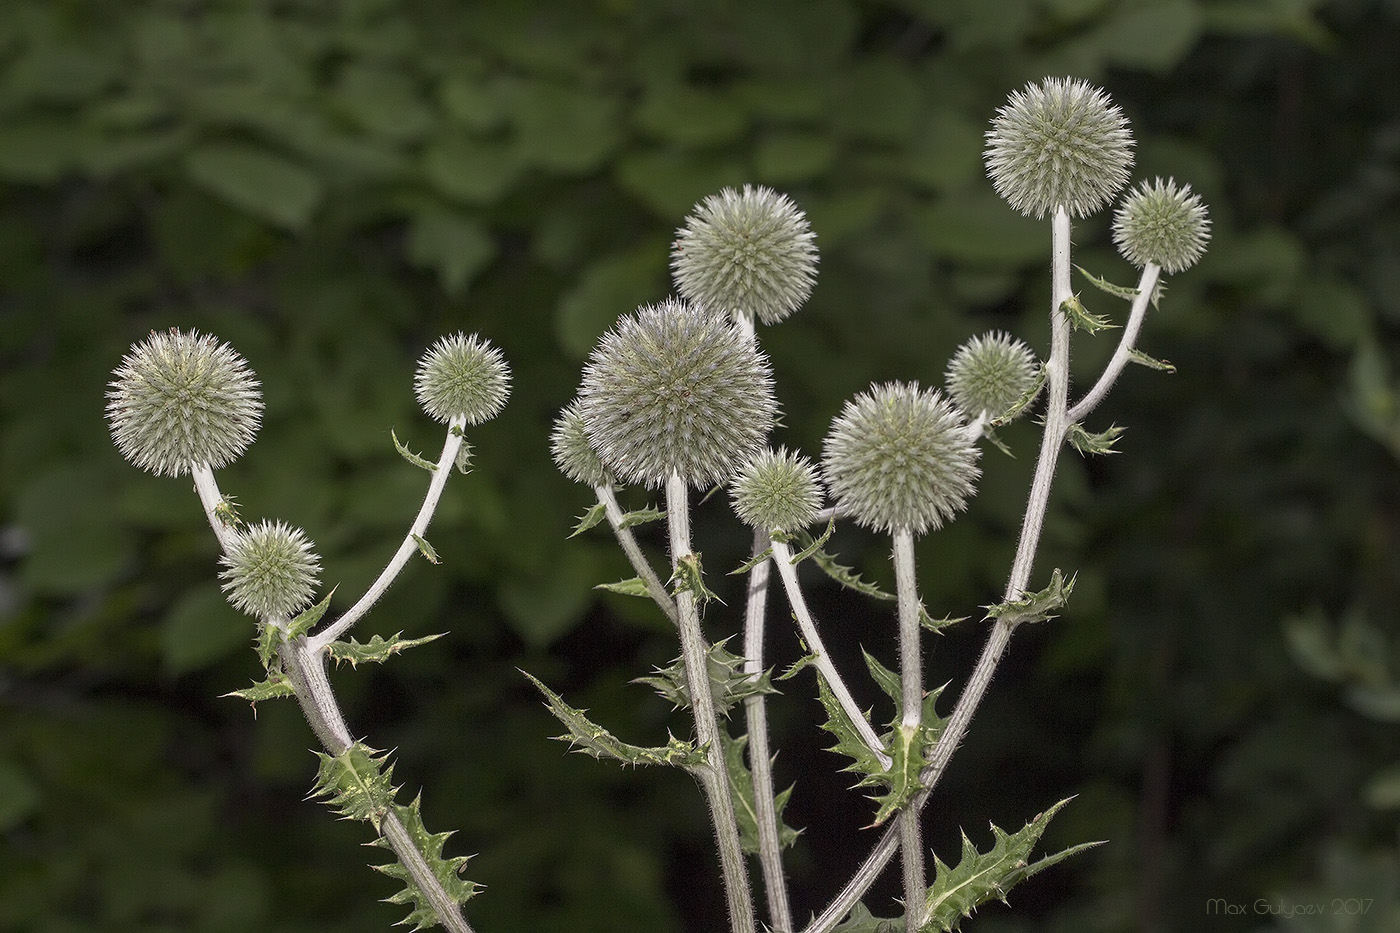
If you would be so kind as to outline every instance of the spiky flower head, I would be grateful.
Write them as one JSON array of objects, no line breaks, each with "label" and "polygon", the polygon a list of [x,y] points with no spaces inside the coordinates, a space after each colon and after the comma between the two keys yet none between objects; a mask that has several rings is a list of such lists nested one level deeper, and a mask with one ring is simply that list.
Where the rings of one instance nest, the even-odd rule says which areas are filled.
[{"label": "spiky flower head", "polygon": [[575,399],[564,408],[556,420],[551,438],[551,453],[556,464],[563,473],[573,481],[593,487],[614,485],[615,480],[589,442],[585,428],[579,400]]},{"label": "spiky flower head", "polygon": [[816,274],[817,250],[806,216],[788,197],[763,186],[745,185],[739,193],[730,187],[701,201],[678,232],[672,250],[672,267],[677,288],[682,296],[701,307],[774,324],[792,314],[810,295]]},{"label": "spiky flower head", "polygon": [[757,348],[755,340],[724,315],[700,309],[683,300],[669,299],[625,317],[601,339],[585,367],[579,407],[589,442],[609,471],[626,481],[658,487],[674,472],[693,487],[707,487],[726,480],[740,463],[761,447],[775,419],[777,407],[768,360]]},{"label": "spiky flower head", "polygon": [[299,611],[310,603],[319,579],[320,562],[311,542],[302,531],[280,522],[275,523],[265,520],[236,534],[222,559],[220,576],[225,594],[234,607],[259,619],[285,618]]},{"label": "spiky flower head", "polygon": [[762,531],[787,532],[804,527],[813,521],[821,504],[822,490],[814,465],[806,458],[781,448],[777,452],[766,448],[750,459],[740,468],[731,485],[732,500],[736,513],[747,524]]},{"label": "spiky flower head", "polygon": [[1183,271],[1196,263],[1205,251],[1210,236],[1207,209],[1199,196],[1191,193],[1189,184],[1178,189],[1173,178],[1163,181],[1159,176],[1153,183],[1144,182],[1127,196],[1115,215],[1111,233],[1120,254],[1135,266],[1142,267],[1151,262],[1171,273]]},{"label": "spiky flower head", "polygon": [[891,532],[904,528],[916,534],[941,527],[954,513],[963,509],[980,473],[976,465],[979,452],[969,438],[965,422],[956,408],[938,390],[921,390],[916,383],[890,383],[874,386],[847,403],[830,428],[823,447],[823,475],[839,508],[865,527]]},{"label": "spiky flower head", "polygon": [[189,473],[193,464],[204,463],[217,470],[240,456],[252,442],[260,425],[263,404],[258,381],[245,360],[233,348],[210,335],[172,330],[151,335],[132,347],[115,370],[106,395],[106,414],[113,440],[124,457],[139,468],[160,475],[179,476]]},{"label": "spiky flower head", "polygon": [[985,163],[995,189],[1017,212],[1041,218],[1062,205],[1071,216],[1084,217],[1097,211],[1128,182],[1134,143],[1126,118],[1104,91],[1078,79],[1047,78],[1010,95],[1008,103],[999,109],[986,136]]},{"label": "spiky flower head", "polygon": [[445,424],[460,414],[469,424],[479,424],[497,415],[509,397],[511,377],[510,371],[500,351],[475,334],[468,336],[459,333],[439,340],[419,360],[414,382],[415,393],[422,409],[435,420]]},{"label": "spiky flower head", "polygon": [[1004,332],[997,331],[975,337],[961,345],[949,363],[945,379],[948,391],[958,408],[970,418],[984,416],[990,420],[1002,417],[1034,386],[1037,374],[1037,365],[1034,353],[1025,343]]}]

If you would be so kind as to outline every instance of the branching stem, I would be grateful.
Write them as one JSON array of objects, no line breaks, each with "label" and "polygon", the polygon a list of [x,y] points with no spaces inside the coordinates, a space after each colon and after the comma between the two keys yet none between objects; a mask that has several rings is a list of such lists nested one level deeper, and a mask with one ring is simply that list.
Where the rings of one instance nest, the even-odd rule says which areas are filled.
[{"label": "branching stem", "polygon": [[622,549],[639,577],[644,583],[651,598],[665,613],[674,625],[677,621],[677,611],[675,602],[667,591],[639,546],[630,528],[622,526],[624,515],[611,486],[601,485],[593,488],[597,497],[604,506],[606,516]]},{"label": "branching stem", "polygon": [[[898,528],[893,533],[893,547],[899,627],[899,650],[901,669],[901,729],[917,734],[922,721],[923,691],[923,675],[920,616],[916,581],[913,536],[908,528]],[[897,827],[899,831],[905,904],[905,926],[907,933],[917,933],[922,924],[927,883],[919,808],[911,803],[901,809],[897,817]]]}]

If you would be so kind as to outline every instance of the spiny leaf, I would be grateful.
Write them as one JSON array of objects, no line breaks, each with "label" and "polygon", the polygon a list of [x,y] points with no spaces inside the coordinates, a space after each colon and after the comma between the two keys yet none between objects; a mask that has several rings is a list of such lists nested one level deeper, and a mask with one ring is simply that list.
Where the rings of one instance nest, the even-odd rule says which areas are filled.
[{"label": "spiny leaf", "polygon": [[1083,455],[1103,455],[1119,453],[1112,447],[1126,429],[1115,425],[1100,433],[1091,433],[1086,431],[1080,423],[1076,422],[1070,425],[1068,435],[1069,443]]},{"label": "spiny leaf", "polygon": [[291,683],[285,675],[279,672],[270,673],[266,680],[254,683],[251,687],[223,694],[222,697],[234,697],[247,700],[253,708],[256,716],[256,703],[265,700],[295,695]]},{"label": "spiny leaf", "polygon": [[403,639],[400,631],[386,640],[376,633],[368,643],[360,643],[352,637],[348,642],[338,641],[332,642],[328,647],[328,654],[336,663],[347,662],[356,668],[359,663],[382,663],[392,656],[410,648],[436,640],[446,633],[441,633],[413,639]]},{"label": "spiny leaf", "polygon": [[1037,398],[1047,379],[1047,372],[1043,363],[1038,367],[1036,376],[1031,385],[1006,412],[988,423],[988,427],[998,427],[1009,423],[1019,417],[1024,410]]},{"label": "spiny leaf", "polygon": [[[426,830],[421,815],[421,793],[410,805],[392,804],[392,812],[404,826],[419,853],[451,901],[459,907],[476,894],[480,887],[477,883],[464,879],[461,875],[469,856],[443,857],[442,851],[452,832],[432,834]],[[411,925],[415,931],[434,926],[440,922],[428,898],[402,863],[398,861],[371,867],[405,884],[405,889],[384,900],[388,903],[411,906],[411,913],[396,925]],[[382,836],[370,844],[390,849],[388,841]]]},{"label": "spiny leaf", "polygon": [[920,623],[922,627],[936,634],[941,633],[943,629],[966,620],[968,616],[958,617],[947,616],[934,620],[929,613],[922,607],[920,607]]},{"label": "spiny leaf", "polygon": [[[822,547],[835,531],[835,519],[834,514],[828,521],[827,528],[819,537],[807,544],[796,554],[792,558],[790,562],[792,566],[796,566],[821,552]],[[810,536],[807,532],[801,531],[802,537],[810,540]]]},{"label": "spiny leaf", "polygon": [[752,557],[734,570],[730,571],[728,575],[741,575],[747,573],[755,567],[761,564],[772,556],[772,547],[770,546]]},{"label": "spiny leaf", "polygon": [[1176,367],[1168,361],[1155,358],[1135,348],[1129,351],[1129,357],[1131,361],[1150,368],[1171,373],[1176,373]]},{"label": "spiny leaf", "polygon": [[810,559],[830,578],[844,587],[874,598],[884,600],[894,600],[895,596],[864,580],[851,567],[840,564],[835,556],[822,549],[822,545],[828,540],[834,529],[834,516],[829,522],[827,529],[819,539],[813,539],[809,532],[800,529],[794,536],[794,542],[802,548],[791,562],[795,565],[803,561]]},{"label": "spiny leaf", "polygon": [[305,610],[298,615],[289,622],[285,631],[285,640],[290,641],[296,638],[303,636],[315,626],[325,614],[335,591],[334,586],[321,601]]},{"label": "spiny leaf", "polygon": [[851,759],[851,763],[841,770],[859,773],[863,776],[856,786],[863,785],[868,778],[883,773],[885,769],[878,758],[861,737],[853,721],[831,691],[824,678],[818,676],[818,699],[827,712],[827,721],[820,727],[834,736],[837,743],[827,749]]},{"label": "spiny leaf", "polygon": [[1091,334],[1118,326],[1111,323],[1106,316],[1092,314],[1083,304],[1076,293],[1063,301],[1060,306],[1060,310],[1065,313],[1074,329],[1084,331]]},{"label": "spiny leaf", "polygon": [[602,522],[606,515],[606,507],[604,503],[600,502],[590,507],[586,513],[580,517],[569,537],[574,537],[588,530]]},{"label": "spiny leaf", "polygon": [[258,633],[255,643],[255,649],[265,670],[271,673],[277,665],[276,661],[278,648],[282,641],[282,631],[279,626],[258,622]]},{"label": "spiny leaf", "polygon": [[992,849],[980,853],[964,833],[960,859],[956,867],[951,868],[935,856],[935,879],[925,899],[926,921],[920,928],[920,933],[947,933],[958,929],[961,921],[972,914],[978,906],[992,899],[1005,901],[1007,893],[1018,883],[1059,862],[1098,843],[1080,844],[1028,864],[1027,859],[1051,819],[1069,800],[1064,800],[1037,816],[1016,833],[1009,835],[995,825],[991,826],[994,838]]},{"label": "spiny leaf", "polygon": [[411,535],[421,554],[432,564],[440,564],[440,559],[437,553],[430,543],[423,537],[416,534]]},{"label": "spiny leaf", "polygon": [[1076,265],[1075,268],[1096,288],[1106,293],[1130,302],[1136,299],[1138,292],[1137,288],[1116,285],[1087,271],[1083,267]]},{"label": "spiny leaf", "polygon": [[242,524],[237,502],[234,496],[226,495],[215,505],[214,513],[224,527],[236,527]]},{"label": "spiny leaf", "polygon": [[886,919],[874,917],[862,903],[857,903],[848,916],[843,922],[833,929],[832,933],[902,933],[904,925],[901,919]]},{"label": "spiny leaf", "polygon": [[[771,670],[755,675],[744,672],[745,659],[728,651],[727,639],[710,646],[707,653],[707,666],[717,711],[726,716],[730,710],[750,695],[777,693],[771,682]],[[657,668],[654,675],[638,678],[632,682],[650,686],[661,696],[671,702],[678,709],[690,707],[690,695],[684,662],[678,658],[665,668]]]},{"label": "spiny leaf", "polygon": [[624,595],[651,598],[651,593],[646,584],[639,576],[611,583],[598,584],[594,588]]},{"label": "spiny leaf", "polygon": [[[463,439],[455,458],[454,464],[459,473],[464,475],[471,473],[469,468],[473,449],[470,443]],[[463,437],[463,433],[460,427],[454,426],[451,432],[456,436]]]},{"label": "spiny leaf", "polygon": [[701,557],[697,552],[683,555],[677,562],[670,583],[676,596],[688,591],[700,606],[712,599],[724,604],[704,583]]},{"label": "spiny leaf", "polygon": [[[721,735],[740,836],[741,845],[746,853],[755,854],[759,851],[758,823],[752,774],[744,759],[748,736],[733,738],[723,731]],[[779,844],[781,848],[790,847],[801,832],[784,824],[782,820],[782,812],[792,792],[792,786],[774,795],[774,805],[778,827]]]},{"label": "spiny leaf", "polygon": [[430,472],[434,472],[438,469],[436,464],[409,450],[397,437],[396,433],[391,427],[391,435],[395,448],[404,459],[415,466]]},{"label": "spiny leaf", "polygon": [[640,525],[664,519],[666,515],[665,511],[651,507],[624,513],[618,525],[619,530],[631,528]]},{"label": "spiny leaf", "polygon": [[982,432],[982,438],[1007,456],[1015,459],[1014,453],[1011,450],[1000,438],[992,428],[991,423],[983,425]]},{"label": "spiny leaf", "polygon": [[795,661],[781,674],[774,678],[775,680],[782,681],[790,679],[805,668],[815,663],[817,658],[816,654],[809,651],[804,641],[801,646],[805,653]]},{"label": "spiny leaf", "polygon": [[393,765],[387,761],[388,755],[367,746],[360,742],[355,742],[338,755],[317,752],[320,764],[315,786],[309,797],[324,798],[329,806],[343,818],[369,822],[378,831],[397,791],[392,782]]},{"label": "spiny leaf", "polygon": [[1061,570],[1057,568],[1052,571],[1049,585],[1043,590],[1009,601],[987,607],[989,619],[995,618],[1013,625],[1028,622],[1040,622],[1055,617],[1054,613],[1065,605],[1073,590],[1075,577],[1065,579]]},{"label": "spiny leaf", "polygon": [[609,758],[634,766],[649,765],[669,765],[691,769],[705,764],[705,754],[693,745],[670,736],[667,746],[653,747],[641,747],[622,742],[605,729],[589,720],[583,711],[570,706],[534,676],[522,671],[545,697],[550,711],[568,730],[568,734],[554,737],[559,740],[568,742],[574,749],[600,759]]}]

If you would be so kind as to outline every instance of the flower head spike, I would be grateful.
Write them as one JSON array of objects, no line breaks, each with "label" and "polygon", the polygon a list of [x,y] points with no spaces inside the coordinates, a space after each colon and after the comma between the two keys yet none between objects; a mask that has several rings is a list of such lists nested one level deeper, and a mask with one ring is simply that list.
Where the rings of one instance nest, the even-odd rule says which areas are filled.
[{"label": "flower head spike", "polygon": [[822,490],[815,468],[809,460],[783,448],[776,451],[765,449],[749,460],[740,468],[731,485],[733,503],[736,513],[747,524],[762,531],[787,532],[804,527],[813,521],[821,503]]},{"label": "flower head spike", "polygon": [[682,300],[669,299],[625,317],[599,341],[584,371],[579,410],[589,441],[608,470],[625,481],[659,487],[674,472],[693,487],[707,487],[728,479],[738,464],[761,448],[775,418],[777,408],[769,363],[757,349],[755,340],[727,317],[697,308]]},{"label": "flower head spike", "polygon": [[589,442],[581,413],[580,403],[576,398],[564,408],[556,420],[551,438],[551,452],[556,465],[571,480],[593,487],[610,486],[616,481]]},{"label": "flower head spike", "polygon": [[319,577],[320,561],[304,533],[281,522],[274,524],[265,520],[236,535],[221,561],[223,568],[220,573],[224,593],[234,607],[259,619],[285,618],[299,611],[311,602]]},{"label": "flower head spike", "polygon": [[479,424],[497,415],[509,397],[511,376],[509,368],[499,350],[474,334],[469,337],[459,333],[441,339],[420,359],[414,381],[415,393],[421,407],[434,420],[445,424],[460,414],[469,424]]},{"label": "flower head spike", "polygon": [[1071,216],[1084,217],[1094,213],[1128,182],[1134,144],[1126,118],[1103,91],[1080,79],[1048,78],[1010,95],[1008,103],[999,109],[986,136],[985,164],[996,191],[1019,213],[1040,218],[1062,205]]},{"label": "flower head spike", "polygon": [[253,441],[259,426],[263,407],[258,381],[246,362],[230,345],[218,342],[214,336],[176,330],[152,334],[132,348],[114,372],[107,394],[106,414],[114,442],[125,458],[141,469],[160,475],[179,476],[189,473],[193,463],[206,463],[213,469],[221,468],[241,455]]},{"label": "flower head spike", "polygon": [[1183,271],[1196,263],[1205,251],[1210,234],[1207,210],[1199,195],[1192,194],[1189,184],[1178,189],[1173,179],[1163,180],[1159,177],[1153,183],[1143,182],[1139,188],[1128,195],[1114,217],[1111,235],[1121,255],[1138,268],[1152,262],[1171,274]]},{"label": "flower head spike", "polygon": [[976,465],[979,452],[969,438],[962,415],[937,390],[921,390],[915,383],[892,383],[876,386],[847,403],[824,440],[823,475],[839,507],[863,526],[882,531],[908,530],[916,534],[938,528],[956,512],[963,509],[980,473]]},{"label": "flower head spike", "polygon": [[729,187],[701,202],[679,230],[672,248],[672,267],[678,291],[691,302],[711,310],[745,316],[773,325],[793,313],[810,295],[816,274],[817,250],[806,217],[789,198],[766,187],[745,185],[740,193]]},{"label": "flower head spike", "polygon": [[993,332],[970,339],[959,348],[950,362],[945,377],[948,390],[957,406],[971,419],[984,415],[989,419],[1001,418],[1030,390],[1036,381],[1037,367],[1035,355],[1025,343],[1004,332]]}]

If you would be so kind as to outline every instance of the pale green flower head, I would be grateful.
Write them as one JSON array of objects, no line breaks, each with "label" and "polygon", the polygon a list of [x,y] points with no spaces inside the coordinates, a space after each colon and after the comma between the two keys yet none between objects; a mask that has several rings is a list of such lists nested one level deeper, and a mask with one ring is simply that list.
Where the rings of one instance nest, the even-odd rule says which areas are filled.
[{"label": "pale green flower head", "polygon": [[677,289],[688,301],[708,309],[775,324],[796,311],[810,295],[816,275],[817,251],[806,216],[789,198],[766,187],[745,185],[740,192],[728,187],[699,203],[678,232],[672,250],[672,267]]},{"label": "pale green flower head", "polygon": [[949,364],[945,378],[948,391],[959,408],[970,418],[984,416],[990,421],[1004,416],[1035,384],[1038,368],[1034,353],[1025,343],[1004,332],[992,332],[971,339],[959,347]]},{"label": "pale green flower head", "polygon": [[259,427],[263,406],[259,383],[245,360],[233,348],[210,335],[173,330],[151,333],[147,339],[133,346],[115,371],[106,396],[106,414],[114,442],[124,457],[139,468],[158,475],[179,476],[189,473],[193,464],[204,463],[216,470],[238,458],[251,444]]},{"label": "pale green flower head", "polygon": [[700,309],[683,300],[669,299],[625,317],[601,339],[585,367],[579,409],[589,442],[608,471],[625,481],[655,487],[665,483],[674,471],[692,487],[705,488],[727,480],[737,466],[761,448],[775,420],[777,408],[768,359],[758,351],[755,340],[726,315]]},{"label": "pale green flower head", "polygon": [[1135,266],[1143,267],[1150,261],[1171,274],[1183,271],[1195,264],[1204,253],[1210,236],[1206,204],[1185,185],[1178,189],[1173,179],[1163,180],[1159,177],[1153,183],[1144,182],[1127,196],[1115,214],[1112,230],[1113,239],[1121,255]]},{"label": "pale green flower head", "polygon": [[1041,218],[1061,206],[1073,217],[1086,217],[1103,207],[1128,181],[1134,144],[1126,118],[1103,91],[1080,79],[1048,78],[1011,94],[1007,104],[999,109],[986,136],[985,164],[996,191],[1020,214]]},{"label": "pale green flower head", "polygon": [[873,387],[846,404],[825,438],[823,453],[823,476],[839,508],[867,528],[889,532],[905,529],[915,534],[938,528],[966,505],[981,471],[976,467],[979,451],[969,438],[965,421],[957,409],[937,390],[921,390],[916,383],[889,383]]},{"label": "pale green flower head", "polygon": [[475,334],[469,336],[459,333],[439,340],[420,359],[414,381],[415,393],[422,409],[437,422],[446,423],[461,415],[468,424],[478,424],[494,417],[504,406],[509,396],[511,379],[510,371],[500,351]]},{"label": "pale green flower head", "polygon": [[221,562],[223,567],[220,574],[225,595],[234,607],[259,619],[278,619],[290,617],[311,603],[319,578],[320,562],[304,532],[280,522],[275,523],[265,520],[235,534]]},{"label": "pale green flower head", "polygon": [[740,468],[731,484],[732,502],[737,515],[747,524],[759,530],[769,532],[789,532],[805,527],[813,521],[821,505],[822,489],[816,470],[810,460],[782,448],[777,451],[766,448],[750,459]]},{"label": "pale green flower head", "polygon": [[615,483],[615,479],[590,444],[582,415],[580,402],[576,399],[564,408],[556,420],[551,437],[551,452],[556,465],[571,480],[593,487],[610,486]]}]

